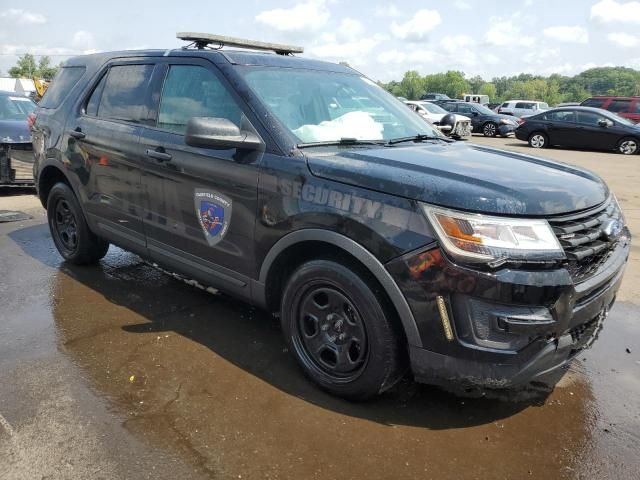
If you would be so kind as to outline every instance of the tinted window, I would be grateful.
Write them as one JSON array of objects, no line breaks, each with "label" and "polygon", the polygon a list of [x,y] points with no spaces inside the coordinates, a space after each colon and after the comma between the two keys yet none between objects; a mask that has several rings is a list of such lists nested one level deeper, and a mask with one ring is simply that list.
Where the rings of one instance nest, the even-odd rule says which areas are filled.
[{"label": "tinted window", "polygon": [[600,108],[606,101],[606,99],[596,98],[592,98],[584,101],[581,105],[583,106],[587,106],[596,108]]},{"label": "tinted window", "polygon": [[564,122],[574,122],[575,120],[574,112],[570,111],[555,111],[547,113],[543,117],[547,120],[551,121]]},{"label": "tinted window", "polygon": [[41,107],[54,109],[58,107],[66,97],[71,90],[78,82],[85,70],[85,67],[64,67],[59,69],[59,70],[51,83],[39,105]]},{"label": "tinted window", "polygon": [[0,95],[0,120],[24,120],[28,114],[33,112],[37,106],[28,98],[17,95],[11,96]]},{"label": "tinted window", "polygon": [[457,110],[458,112],[463,114],[466,113],[470,113],[474,110],[473,109],[470,105],[461,104],[463,105],[458,105],[458,109]]},{"label": "tinted window", "polygon": [[158,127],[183,133],[190,118],[197,117],[214,117],[228,119],[240,127],[242,114],[241,109],[217,77],[207,69],[197,66],[180,65],[171,67],[165,80],[158,115]]},{"label": "tinted window", "polygon": [[99,103],[100,103],[101,97],[106,81],[107,75],[103,75],[99,83],[93,92],[86,106],[85,113],[92,116],[97,116]]},{"label": "tinted window", "polygon": [[628,112],[630,107],[631,101],[632,100],[622,100],[618,99],[620,100],[614,100],[607,106],[607,110],[614,112]]},{"label": "tinted window", "polygon": [[153,65],[127,65],[111,67],[107,75],[97,112],[98,117],[137,122],[142,119],[148,82],[153,70]]},{"label": "tinted window", "polygon": [[532,108],[532,104],[528,103],[521,102],[517,103],[516,102],[515,108],[524,109],[528,109]]},{"label": "tinted window", "polygon": [[455,103],[451,102],[447,103],[444,103],[440,104],[441,107],[447,111],[451,112],[455,112],[456,111],[456,107]]},{"label": "tinted window", "polygon": [[635,109],[635,113],[640,113],[640,102],[639,100],[636,104]]},{"label": "tinted window", "polygon": [[600,120],[605,120],[605,117],[589,112],[577,112],[577,123],[585,125],[594,126],[598,126]]}]

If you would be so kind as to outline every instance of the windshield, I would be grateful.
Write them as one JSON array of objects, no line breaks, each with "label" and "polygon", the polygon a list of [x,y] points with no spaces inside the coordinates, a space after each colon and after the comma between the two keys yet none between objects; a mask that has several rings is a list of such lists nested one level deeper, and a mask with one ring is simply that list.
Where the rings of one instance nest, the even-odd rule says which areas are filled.
[{"label": "windshield", "polygon": [[475,110],[484,115],[495,115],[495,112],[484,106],[479,104],[475,104],[474,107]]},{"label": "windshield", "polygon": [[0,120],[21,120],[26,119],[27,115],[35,110],[36,106],[35,103],[26,97],[1,95],[0,98]]},{"label": "windshield", "polygon": [[272,112],[301,143],[330,142],[346,139],[387,141],[392,139],[417,135],[441,136],[430,124],[414,113],[398,100],[367,78],[356,75],[323,71],[262,67],[239,67],[240,71],[250,87]]},{"label": "windshield", "polygon": [[435,104],[428,102],[422,102],[420,105],[426,110],[431,113],[438,114],[445,114],[450,113],[446,111],[446,110],[439,106]]}]

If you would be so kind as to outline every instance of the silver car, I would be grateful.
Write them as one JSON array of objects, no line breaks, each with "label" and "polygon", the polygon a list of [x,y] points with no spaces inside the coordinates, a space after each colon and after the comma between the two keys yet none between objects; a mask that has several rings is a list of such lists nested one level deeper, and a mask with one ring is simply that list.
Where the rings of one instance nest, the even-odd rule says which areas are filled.
[{"label": "silver car", "polygon": [[497,110],[497,113],[519,117],[527,116],[537,114],[550,109],[550,107],[546,102],[521,100],[512,100],[503,103]]}]

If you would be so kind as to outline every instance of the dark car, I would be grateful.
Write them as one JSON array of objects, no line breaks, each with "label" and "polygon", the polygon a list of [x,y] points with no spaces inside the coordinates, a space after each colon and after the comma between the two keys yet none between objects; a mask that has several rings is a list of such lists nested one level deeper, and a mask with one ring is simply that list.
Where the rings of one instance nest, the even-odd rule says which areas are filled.
[{"label": "dark car", "polygon": [[[575,167],[495,149],[452,142],[374,82],[348,67],[294,56],[294,47],[191,34],[179,36],[201,47],[96,54],[70,59],[63,65],[41,103],[33,129],[38,189],[56,248],[70,264],[98,263],[113,243],[165,269],[278,314],[288,347],[306,375],[330,393],[356,399],[371,397],[391,387],[409,370],[417,381],[446,385],[499,388],[524,385],[558,371],[593,341],[615,299],[630,249],[630,235],[615,197],[597,175]],[[275,49],[279,54],[205,48],[208,43]]]},{"label": "dark car", "polygon": [[421,98],[421,100],[435,101],[444,100],[450,100],[450,98],[448,95],[440,93],[425,93]]},{"label": "dark car", "polygon": [[640,123],[640,96],[632,96],[628,97],[616,96],[595,96],[583,101],[580,105],[590,107],[603,109],[614,113],[622,117],[626,118],[634,123]]},{"label": "dark car", "polygon": [[27,185],[33,183],[33,155],[31,135],[29,124],[29,115],[36,109],[36,104],[28,98],[11,92],[0,91],[0,185]]},{"label": "dark car", "polygon": [[490,137],[494,137],[498,135],[507,136],[513,133],[519,124],[513,116],[499,114],[482,105],[476,103],[457,101],[438,101],[437,104],[449,112],[456,113],[469,117],[472,123],[473,133],[481,133],[485,136]]},{"label": "dark car", "polygon": [[635,124],[626,119],[610,113],[601,109],[586,107],[565,107],[555,109],[533,116],[521,119],[521,124],[515,131],[516,138],[528,142],[532,148],[544,148],[550,146],[560,146],[584,149],[605,150],[613,150],[626,155],[630,155],[638,153],[640,149],[640,125]]}]

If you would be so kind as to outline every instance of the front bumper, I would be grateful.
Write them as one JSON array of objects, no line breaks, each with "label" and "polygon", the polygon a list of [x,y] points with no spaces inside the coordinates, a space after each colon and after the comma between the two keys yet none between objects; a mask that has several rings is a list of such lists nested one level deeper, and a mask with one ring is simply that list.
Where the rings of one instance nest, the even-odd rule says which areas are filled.
[{"label": "front bumper", "polygon": [[[417,381],[448,386],[502,388],[522,386],[564,367],[579,352],[590,345],[597,335],[614,301],[621,282],[631,243],[621,240],[612,251],[610,256],[590,278],[575,284],[567,269],[528,271],[507,268],[493,272],[479,271],[455,264],[437,248],[394,260],[386,266],[404,293],[417,323],[422,345],[410,346],[411,367]],[[448,339],[437,304],[438,296],[444,301],[453,336]]]},{"label": "front bumper", "polygon": [[513,134],[517,127],[517,126],[506,124],[500,124],[498,127],[498,131],[499,135],[503,136],[507,136]]}]

